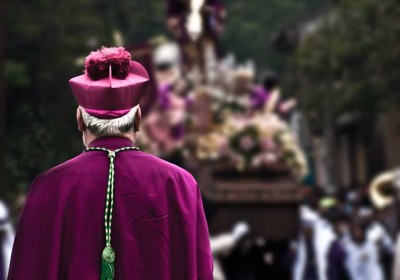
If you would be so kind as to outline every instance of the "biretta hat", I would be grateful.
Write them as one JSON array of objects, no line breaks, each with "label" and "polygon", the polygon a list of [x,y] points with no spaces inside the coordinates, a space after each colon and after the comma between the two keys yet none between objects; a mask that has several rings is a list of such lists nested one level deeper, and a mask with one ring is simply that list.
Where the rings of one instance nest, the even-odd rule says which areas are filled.
[{"label": "biretta hat", "polygon": [[72,78],[69,83],[78,104],[85,109],[87,113],[95,117],[103,119],[111,119],[121,117],[126,114],[134,107],[139,104],[140,99],[144,93],[149,77],[147,72],[143,66],[139,63],[131,60],[131,54],[122,47],[113,47],[109,48],[104,47],[91,53],[86,57],[85,64],[85,74]]}]

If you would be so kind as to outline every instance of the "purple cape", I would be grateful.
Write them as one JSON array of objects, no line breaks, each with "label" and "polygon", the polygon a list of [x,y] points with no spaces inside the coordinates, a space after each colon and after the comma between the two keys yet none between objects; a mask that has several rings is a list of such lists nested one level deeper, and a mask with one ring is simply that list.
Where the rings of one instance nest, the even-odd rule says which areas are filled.
[{"label": "purple cape", "polygon": [[[199,188],[191,175],[182,169],[153,156],[139,151],[124,151],[117,154],[115,161],[115,199],[112,229],[112,245],[116,252],[115,280],[212,280],[212,258],[210,248],[208,231]],[[61,280],[66,279],[99,280],[101,269],[101,254],[105,245],[104,216],[109,161],[106,153],[101,151],[90,151],[82,154],[56,167],[37,177],[31,186],[25,206],[21,215],[13,250],[8,280]],[[115,149],[133,145],[128,139],[112,137],[102,138],[92,142],[91,146]]]}]

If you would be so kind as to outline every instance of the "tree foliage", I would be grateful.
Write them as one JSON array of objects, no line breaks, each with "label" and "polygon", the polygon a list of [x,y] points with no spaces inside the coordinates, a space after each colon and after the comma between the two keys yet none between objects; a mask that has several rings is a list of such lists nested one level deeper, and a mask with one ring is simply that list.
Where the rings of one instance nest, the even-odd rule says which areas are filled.
[{"label": "tree foliage", "polygon": [[226,51],[231,52],[237,56],[239,60],[249,59],[253,59],[259,69],[266,69],[271,68],[280,72],[284,72],[286,61],[289,55],[273,47],[272,40],[275,34],[283,29],[294,25],[298,22],[318,12],[326,7],[331,2],[328,0],[304,0],[300,1],[286,0],[256,0],[248,1],[226,0],[227,10],[227,20],[222,42]]},{"label": "tree foliage", "polygon": [[335,116],[349,112],[370,117],[374,117],[387,107],[400,104],[400,96],[398,92],[400,84],[400,24],[398,20],[400,16],[400,4],[395,0],[384,0],[380,1],[368,0],[343,0],[338,3],[337,7],[325,16],[314,33],[308,36],[292,58],[287,79],[290,83],[290,91],[296,93],[305,103],[307,110],[314,113],[325,114],[326,104]]}]

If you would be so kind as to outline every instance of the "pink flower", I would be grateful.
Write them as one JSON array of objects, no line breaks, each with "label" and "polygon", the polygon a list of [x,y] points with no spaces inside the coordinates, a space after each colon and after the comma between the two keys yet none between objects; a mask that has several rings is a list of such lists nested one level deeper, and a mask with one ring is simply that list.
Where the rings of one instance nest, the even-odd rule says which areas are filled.
[{"label": "pink flower", "polygon": [[247,151],[253,148],[255,144],[253,139],[248,135],[245,135],[241,137],[240,142],[240,147],[245,151]]},{"label": "pink flower", "polygon": [[277,160],[277,156],[273,153],[265,153],[267,154],[263,155],[263,158],[264,162],[269,163],[276,163],[278,159]]},{"label": "pink flower", "polygon": [[230,146],[229,147],[229,143],[226,138],[221,138],[220,140],[218,152],[223,155],[228,154]]},{"label": "pink flower", "polygon": [[276,146],[274,141],[270,138],[265,137],[260,140],[260,145],[263,151],[266,151],[275,149]]}]

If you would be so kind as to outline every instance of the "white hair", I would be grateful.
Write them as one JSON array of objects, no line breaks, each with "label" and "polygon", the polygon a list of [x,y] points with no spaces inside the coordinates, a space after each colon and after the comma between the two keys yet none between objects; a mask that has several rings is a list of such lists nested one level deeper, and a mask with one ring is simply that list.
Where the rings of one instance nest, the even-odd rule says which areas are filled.
[{"label": "white hair", "polygon": [[87,128],[90,132],[96,136],[114,136],[132,131],[134,128],[134,122],[139,106],[138,104],[137,106],[133,107],[129,112],[121,117],[113,119],[100,119],[88,114],[84,108],[80,107],[82,113],[82,117],[85,124]]}]

